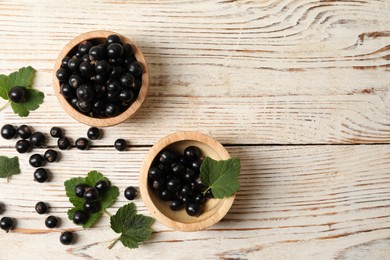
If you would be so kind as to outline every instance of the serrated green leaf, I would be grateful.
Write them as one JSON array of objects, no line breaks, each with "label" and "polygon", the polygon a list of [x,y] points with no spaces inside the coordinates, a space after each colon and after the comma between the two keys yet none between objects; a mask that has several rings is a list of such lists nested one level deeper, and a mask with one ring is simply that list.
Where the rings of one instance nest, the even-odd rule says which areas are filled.
[{"label": "serrated green leaf", "polygon": [[[80,177],[74,178],[67,180],[64,184],[67,197],[68,196],[69,200],[75,207],[69,210],[68,211],[68,218],[72,221],[75,210],[83,210],[83,206],[85,202],[85,199],[77,197],[74,192],[76,185],[84,183],[92,187],[100,180],[104,180],[110,183],[109,179],[103,176],[100,172],[94,171],[90,171],[85,178]],[[96,213],[90,214],[87,222],[83,224],[83,228],[88,228],[92,226],[102,215],[104,210],[108,207],[112,205],[116,200],[119,195],[119,191],[118,187],[110,185],[110,187],[103,195],[100,199],[101,209],[100,211]]]},{"label": "serrated green leaf", "polygon": [[11,81],[10,80],[8,76],[4,75],[0,75],[0,97],[6,100],[8,100],[8,92],[12,87]]},{"label": "serrated green leaf", "polygon": [[18,174],[20,173],[20,169],[19,160],[17,156],[11,158],[4,156],[0,156],[0,178],[9,178],[13,175]]},{"label": "serrated green leaf", "polygon": [[117,213],[110,218],[111,224],[111,228],[117,233],[121,233],[120,240],[124,246],[131,248],[137,248],[141,242],[147,240],[151,236],[152,232],[151,226],[155,220],[149,216],[145,216],[141,214],[136,214],[136,208],[134,203],[130,203],[118,209]]},{"label": "serrated green leaf", "polygon": [[24,117],[28,116],[30,111],[34,111],[35,110],[42,104],[44,99],[44,95],[42,92],[32,89],[26,89],[27,96],[27,101],[22,103],[17,103],[11,102],[11,106],[14,112],[20,116],[20,117]]},{"label": "serrated green leaf", "polygon": [[20,86],[28,88],[31,88],[33,81],[33,80],[35,73],[35,69],[30,66],[26,67],[24,67],[15,72],[12,73],[8,76],[11,82],[12,86]]},{"label": "serrated green leaf", "polygon": [[226,160],[214,160],[210,157],[206,157],[203,162],[201,166],[200,173],[201,182],[212,191],[214,197],[221,199],[232,195],[238,190],[240,186],[238,181],[238,177],[240,172],[240,160],[237,158],[233,158]]}]

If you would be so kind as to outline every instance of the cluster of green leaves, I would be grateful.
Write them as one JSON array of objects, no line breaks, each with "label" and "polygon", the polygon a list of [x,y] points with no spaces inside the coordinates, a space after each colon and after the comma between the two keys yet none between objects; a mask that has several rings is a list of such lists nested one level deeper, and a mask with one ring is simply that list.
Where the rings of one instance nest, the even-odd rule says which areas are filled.
[{"label": "cluster of green leaves", "polygon": [[[24,67],[15,72],[8,75],[0,75],[0,97],[9,101],[6,105],[10,104],[15,114],[17,114],[21,117],[25,117],[29,115],[29,112],[35,110],[43,103],[44,97],[43,93],[32,88],[32,84],[34,79],[35,74],[35,70],[30,66]],[[21,86],[26,88],[27,100],[22,103],[15,103],[9,100],[8,93],[13,86]],[[4,105],[0,110],[5,107]]]},{"label": "cluster of green leaves", "polygon": [[233,158],[226,160],[215,160],[209,157],[205,157],[201,166],[200,171],[200,177],[201,181],[207,188],[205,192],[210,189],[215,198],[221,199],[232,195],[239,190],[240,186],[238,178],[240,171],[240,160],[237,158]]},{"label": "cluster of green leaves", "polygon": [[20,173],[20,169],[19,160],[17,156],[11,158],[4,156],[0,156],[0,178],[7,178],[8,180],[10,179],[12,175],[18,174]]}]

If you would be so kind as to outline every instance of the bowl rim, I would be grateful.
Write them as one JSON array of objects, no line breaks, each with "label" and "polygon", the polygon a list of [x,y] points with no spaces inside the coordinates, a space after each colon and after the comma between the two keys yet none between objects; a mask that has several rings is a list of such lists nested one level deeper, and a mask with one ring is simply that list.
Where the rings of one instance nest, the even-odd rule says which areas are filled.
[{"label": "bowl rim", "polygon": [[146,207],[154,218],[166,226],[181,231],[197,231],[205,229],[219,222],[229,211],[234,201],[236,194],[221,200],[221,204],[217,212],[204,220],[194,223],[183,223],[170,218],[160,212],[153,202],[148,191],[148,171],[154,159],[161,150],[174,143],[182,141],[197,141],[212,147],[218,154],[222,160],[226,160],[230,158],[230,156],[226,149],[217,141],[213,138],[203,133],[190,131],[184,131],[180,132],[176,132],[168,135],[162,138],[152,146],[152,147],[147,153],[143,161],[140,171],[139,186],[142,199]]},{"label": "bowl rim", "polygon": [[[149,89],[149,72],[148,65],[140,48],[131,40],[123,35],[116,32],[105,30],[96,30],[83,33],[75,37],[66,44],[57,57],[53,70],[53,88],[58,101],[67,114],[78,121],[87,125],[99,127],[111,126],[116,125],[125,121],[134,115],[138,111],[145,100]],[[76,110],[71,105],[60,93],[60,84],[56,76],[56,72],[61,66],[61,61],[76,45],[85,40],[104,38],[113,34],[118,35],[123,43],[128,43],[132,45],[137,61],[141,63],[144,70],[142,76],[142,83],[139,94],[136,100],[132,103],[130,107],[120,114],[114,117],[104,118],[95,118],[87,116]]]}]

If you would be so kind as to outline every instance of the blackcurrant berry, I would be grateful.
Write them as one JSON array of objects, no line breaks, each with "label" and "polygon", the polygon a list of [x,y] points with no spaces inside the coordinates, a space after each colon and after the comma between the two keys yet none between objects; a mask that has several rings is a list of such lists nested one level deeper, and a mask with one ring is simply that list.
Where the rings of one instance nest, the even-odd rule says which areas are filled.
[{"label": "blackcurrant berry", "polygon": [[118,35],[112,34],[114,35],[109,35],[106,40],[107,45],[108,44],[115,43],[121,43],[120,38]]},{"label": "blackcurrant berry", "polygon": [[129,200],[134,200],[136,197],[138,193],[137,189],[135,187],[131,186],[130,186],[125,189],[124,194],[125,198]]},{"label": "blackcurrant berry", "polygon": [[129,44],[124,44],[122,45],[123,49],[123,56],[127,58],[129,58],[133,56],[134,52],[132,46]]},{"label": "blackcurrant berry", "polygon": [[81,55],[87,54],[88,53],[90,49],[93,45],[90,41],[82,41],[78,46],[78,50]]},{"label": "blackcurrant berry", "polygon": [[83,184],[77,184],[75,187],[75,195],[78,197],[83,198],[86,190],[91,187],[89,185],[85,184],[81,183]]},{"label": "blackcurrant berry", "polygon": [[180,190],[180,195],[184,197],[190,196],[192,194],[192,190],[191,186],[187,185],[183,186]]},{"label": "blackcurrant berry", "polygon": [[165,150],[160,153],[159,161],[163,164],[168,165],[170,165],[177,160],[177,156],[175,152],[169,150]]},{"label": "blackcurrant berry", "polygon": [[29,152],[31,147],[30,143],[26,140],[20,140],[16,142],[15,147],[17,152],[21,153],[25,153]]},{"label": "blackcurrant berry", "polygon": [[76,89],[77,88],[82,84],[83,84],[84,81],[81,76],[77,74],[74,74],[70,76],[68,83],[70,86]]},{"label": "blackcurrant berry", "polygon": [[127,87],[132,87],[135,80],[133,75],[130,73],[124,73],[120,78],[120,82],[122,86]]},{"label": "blackcurrant berry", "polygon": [[200,193],[196,194],[193,198],[194,202],[196,203],[203,204],[206,200],[205,195],[204,197],[203,193]]},{"label": "blackcurrant berry", "polygon": [[119,82],[117,81],[110,81],[107,85],[107,91],[114,93],[118,93],[120,92],[122,88]]},{"label": "blackcurrant berry", "polygon": [[32,133],[32,131],[30,127],[26,125],[21,125],[17,130],[17,134],[18,134],[20,138],[25,139],[31,138],[30,137]]},{"label": "blackcurrant berry", "polygon": [[188,203],[186,206],[186,211],[188,215],[193,216],[198,216],[200,214],[201,208],[200,204],[198,203]]},{"label": "blackcurrant berry", "polygon": [[50,216],[48,216],[45,220],[45,224],[47,228],[53,228],[57,227],[58,222],[58,218],[52,215]]},{"label": "blackcurrant berry", "polygon": [[107,75],[110,71],[110,64],[105,60],[97,60],[95,64],[95,72],[96,74]]},{"label": "blackcurrant berry", "polygon": [[121,66],[112,66],[112,69],[110,74],[110,78],[114,80],[120,79],[121,74],[122,76],[123,70]]},{"label": "blackcurrant berry", "polygon": [[106,97],[107,101],[115,103],[117,100],[118,102],[119,96],[119,94],[114,92],[107,92]]},{"label": "blackcurrant berry", "polygon": [[152,180],[157,180],[161,178],[162,174],[162,172],[160,168],[156,167],[151,167],[148,172],[148,177]]},{"label": "blackcurrant berry", "polygon": [[75,89],[68,84],[67,83],[63,83],[60,87],[60,94],[66,98],[70,98],[75,96]]},{"label": "blackcurrant berry", "polygon": [[192,169],[193,170],[197,173],[200,173],[200,168],[203,161],[200,159],[192,161],[191,165],[190,165]]},{"label": "blackcurrant berry", "polygon": [[89,59],[92,61],[97,61],[103,58],[104,54],[103,56],[103,48],[102,50],[101,46],[93,46],[89,51]]},{"label": "blackcurrant berry", "polygon": [[44,153],[44,157],[47,162],[56,162],[58,158],[58,153],[54,150],[50,149],[48,150]]},{"label": "blackcurrant berry", "polygon": [[[81,62],[76,56],[72,57],[68,62],[68,66],[69,70],[71,70],[73,72],[77,72],[79,70],[79,66]],[[71,83],[70,85],[72,85]]]},{"label": "blackcurrant berry", "polygon": [[164,201],[170,201],[172,199],[173,195],[171,192],[166,189],[163,189],[159,191],[159,198]]},{"label": "blackcurrant berry", "polygon": [[87,213],[94,213],[98,212],[101,208],[101,206],[99,202],[97,201],[85,201],[84,205],[83,206],[84,211]]},{"label": "blackcurrant berry", "polygon": [[194,146],[190,146],[186,148],[185,148],[184,152],[184,156],[190,160],[193,161],[199,159],[201,153],[198,147]]},{"label": "blackcurrant berry", "polygon": [[70,75],[69,75],[68,71],[64,68],[60,68],[56,71],[56,75],[57,79],[61,82],[65,82],[68,81]]},{"label": "blackcurrant berry", "polygon": [[126,102],[130,102],[134,101],[135,97],[134,91],[131,89],[123,89],[119,94],[119,99],[122,101]]},{"label": "blackcurrant berry", "polygon": [[92,140],[96,140],[100,138],[100,130],[96,127],[92,127],[88,129],[87,134],[88,138]]},{"label": "blackcurrant berry", "polygon": [[84,196],[85,200],[90,201],[94,201],[98,199],[99,197],[99,193],[96,188],[92,187],[88,188],[87,188],[84,194]]},{"label": "blackcurrant berry", "polygon": [[95,91],[93,87],[91,85],[87,84],[81,84],[76,90],[77,99],[78,98],[81,100],[89,101],[93,99],[94,97]]},{"label": "blackcurrant berry", "polygon": [[4,125],[1,129],[1,136],[5,139],[9,140],[15,137],[17,132],[17,131],[14,126],[10,125],[11,124],[8,124]]},{"label": "blackcurrant berry", "polygon": [[12,218],[6,217],[2,217],[0,221],[0,228],[8,233],[9,231],[9,230],[13,229],[13,225],[14,225]]},{"label": "blackcurrant berry", "polygon": [[172,200],[169,205],[170,209],[174,210],[176,210],[174,211],[179,210],[184,206],[182,200],[176,199],[177,200]]},{"label": "blackcurrant berry", "polygon": [[91,77],[94,73],[94,69],[92,65],[88,61],[85,61],[81,62],[81,63],[79,67],[79,71],[80,69],[81,74],[87,77]]},{"label": "blackcurrant berry", "polygon": [[119,43],[112,43],[107,46],[107,55],[111,58],[116,59],[120,57],[123,53],[123,48],[121,44]]},{"label": "blackcurrant berry", "polygon": [[55,138],[61,138],[63,135],[62,129],[58,127],[52,127],[50,130],[50,135]]},{"label": "blackcurrant berry", "polygon": [[103,194],[109,189],[110,185],[107,181],[103,180],[98,181],[95,185],[95,187],[99,194],[101,195]]},{"label": "blackcurrant berry", "polygon": [[79,211],[75,211],[73,217],[73,222],[78,225],[83,224],[88,220],[88,216],[87,213],[81,210],[77,210]]},{"label": "blackcurrant berry", "polygon": [[73,241],[73,239],[74,237],[72,232],[66,231],[67,232],[63,232],[60,236],[60,242],[64,245],[70,245]]},{"label": "blackcurrant berry", "polygon": [[133,62],[129,67],[129,72],[133,74],[134,76],[138,76],[142,74],[143,71],[140,63],[136,62]]},{"label": "blackcurrant berry", "polygon": [[65,150],[70,149],[71,145],[70,140],[66,137],[62,137],[58,139],[57,144],[59,149],[61,150]]},{"label": "blackcurrant berry", "polygon": [[127,144],[125,140],[123,139],[117,139],[114,144],[115,149],[119,151],[125,151],[127,147]]},{"label": "blackcurrant berry", "polygon": [[152,183],[152,188],[155,190],[160,191],[166,188],[166,183],[165,179],[160,179],[158,180],[153,180]]},{"label": "blackcurrant berry", "polygon": [[167,182],[167,187],[168,191],[174,192],[173,193],[178,191],[180,188],[180,180],[179,180],[175,178],[172,179]]},{"label": "blackcurrant berry", "polygon": [[29,160],[29,164],[33,167],[41,167],[44,163],[44,159],[42,155],[38,154],[34,154],[30,156]]},{"label": "blackcurrant berry", "polygon": [[77,108],[83,113],[88,113],[92,111],[92,105],[90,101],[84,100],[80,100],[78,101],[77,102]]},{"label": "blackcurrant berry", "polygon": [[30,142],[33,148],[34,147],[40,147],[44,146],[45,141],[45,137],[43,133],[39,132],[34,132],[30,137]]},{"label": "blackcurrant berry", "polygon": [[76,148],[80,150],[87,150],[89,147],[89,143],[88,139],[84,138],[78,138],[75,143]]},{"label": "blackcurrant berry", "polygon": [[48,172],[43,168],[37,168],[39,169],[35,170],[34,175],[34,180],[38,182],[38,183],[42,183],[47,181],[48,179]]},{"label": "blackcurrant berry", "polygon": [[36,203],[35,207],[35,211],[39,214],[43,214],[47,213],[48,209],[48,207],[46,203],[41,201],[37,203]]},{"label": "blackcurrant berry", "polygon": [[175,162],[171,165],[172,169],[172,173],[177,176],[179,176],[183,174],[185,172],[186,168],[182,163],[178,162]]},{"label": "blackcurrant berry", "polygon": [[68,56],[66,56],[62,59],[61,63],[61,67],[66,68],[68,68],[68,63],[70,59],[70,57]]},{"label": "blackcurrant berry", "polygon": [[187,168],[185,173],[184,174],[182,178],[184,182],[189,183],[190,183],[194,182],[197,176],[195,172],[192,169],[188,168]]}]

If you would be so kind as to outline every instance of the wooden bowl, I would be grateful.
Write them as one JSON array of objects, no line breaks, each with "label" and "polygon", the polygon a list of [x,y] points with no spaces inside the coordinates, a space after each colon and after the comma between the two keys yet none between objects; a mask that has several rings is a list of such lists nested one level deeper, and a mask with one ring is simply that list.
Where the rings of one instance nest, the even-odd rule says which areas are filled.
[{"label": "wooden bowl", "polygon": [[[149,86],[149,72],[145,58],[141,51],[134,42],[122,35],[111,31],[99,30],[97,31],[93,31],[82,34],[76,37],[65,46],[60,53],[56,61],[53,72],[53,80],[55,93],[59,102],[65,111],[72,117],[82,123],[93,126],[112,126],[120,123],[126,120],[135,114],[135,112],[139,109],[146,98]],[[142,66],[143,70],[142,79],[142,85],[137,99],[133,102],[129,108],[120,114],[114,117],[104,118],[96,118],[85,115],[73,108],[71,104],[60,94],[60,83],[56,77],[56,71],[60,68],[62,59],[66,56],[80,43],[85,40],[92,40],[105,42],[106,37],[113,34],[118,35],[123,43],[127,43],[132,45],[135,57]]]},{"label": "wooden bowl", "polygon": [[158,141],[148,152],[143,162],[140,172],[140,184],[139,184],[141,196],[146,206],[150,212],[158,221],[167,226],[176,230],[185,231],[195,231],[202,230],[215,224],[223,218],[229,210],[235,198],[235,195],[222,199],[209,199],[205,204],[203,212],[197,217],[193,217],[188,215],[185,210],[174,211],[169,208],[168,203],[160,200],[157,195],[152,189],[148,183],[148,172],[154,159],[163,149],[167,148],[183,154],[184,149],[189,146],[194,145],[200,148],[204,156],[208,156],[216,160],[225,160],[230,158],[230,156],[225,148],[218,142],[212,138],[204,134],[197,132],[178,132],[167,136]]}]

